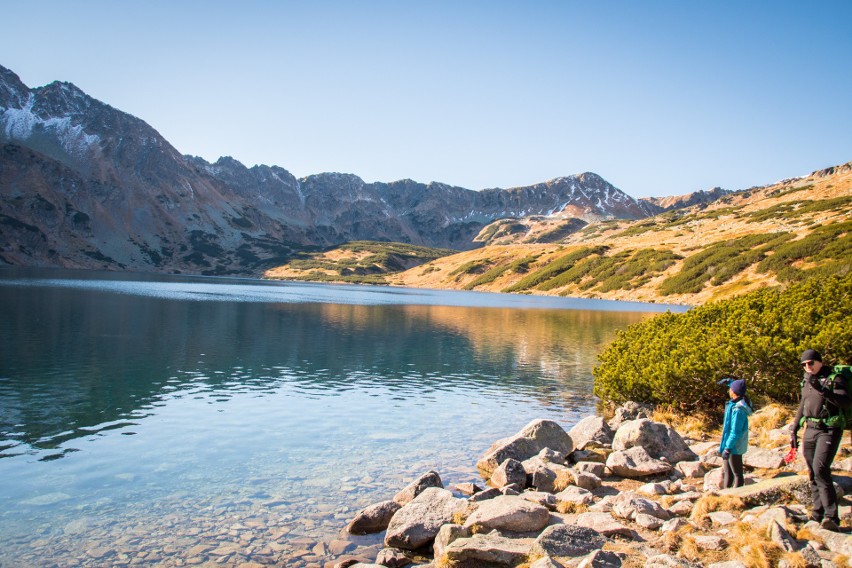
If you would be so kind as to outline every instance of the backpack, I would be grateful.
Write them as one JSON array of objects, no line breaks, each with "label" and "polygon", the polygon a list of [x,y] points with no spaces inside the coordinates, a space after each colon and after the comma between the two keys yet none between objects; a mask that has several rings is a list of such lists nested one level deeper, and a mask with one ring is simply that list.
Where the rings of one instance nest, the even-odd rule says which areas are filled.
[{"label": "backpack", "polygon": [[[847,390],[852,386],[852,366],[848,365],[835,365],[832,370],[826,381],[826,388],[833,389],[838,375],[844,379]],[[832,427],[839,427],[851,430],[850,435],[852,438],[852,407],[845,410],[833,409],[840,412],[830,416],[825,421],[826,425]]]}]

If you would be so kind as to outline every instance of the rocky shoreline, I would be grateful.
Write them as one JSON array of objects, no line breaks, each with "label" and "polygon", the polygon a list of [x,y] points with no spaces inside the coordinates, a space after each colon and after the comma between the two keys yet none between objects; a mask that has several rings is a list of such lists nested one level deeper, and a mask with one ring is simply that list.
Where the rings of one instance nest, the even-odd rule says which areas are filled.
[{"label": "rocky shoreline", "polygon": [[[652,420],[651,408],[627,402],[609,422],[598,416],[589,416],[567,431],[551,420],[534,420],[513,436],[495,442],[476,464],[483,479],[454,485],[446,490],[438,472],[428,471],[390,498],[361,509],[345,528],[348,535],[384,535],[382,544],[353,549],[329,563],[337,568],[473,567],[698,567],[729,568],[759,566],[813,567],[848,566],[852,555],[852,508],[844,497],[841,501],[842,531],[827,531],[808,519],[809,483],[801,456],[789,466],[783,462],[790,434],[785,428],[769,431],[767,447],[750,446],[743,459],[748,473],[745,487],[721,490],[721,459],[718,454],[719,440],[690,440],[668,425]],[[840,495],[852,493],[852,449],[846,440],[833,466]]]}]

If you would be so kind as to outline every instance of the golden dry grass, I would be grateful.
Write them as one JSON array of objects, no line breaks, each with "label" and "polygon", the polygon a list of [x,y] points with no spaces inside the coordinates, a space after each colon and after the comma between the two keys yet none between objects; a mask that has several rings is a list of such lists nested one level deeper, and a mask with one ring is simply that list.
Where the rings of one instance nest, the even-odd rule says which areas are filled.
[{"label": "golden dry grass", "polygon": [[564,514],[578,514],[586,512],[589,510],[587,505],[581,504],[565,501],[560,501],[557,506],[557,512]]},{"label": "golden dry grass", "polygon": [[710,523],[707,517],[710,513],[719,511],[738,512],[745,510],[745,505],[739,497],[723,496],[712,494],[707,494],[698,499],[695,504],[690,515],[690,519],[699,524]]},{"label": "golden dry grass", "polygon": [[668,407],[662,406],[658,406],[653,412],[651,418],[654,421],[663,423],[675,429],[680,435],[690,439],[699,440],[704,440],[714,437],[718,437],[721,433],[718,426],[718,421],[707,415],[700,413],[694,413],[686,415],[684,413]]}]

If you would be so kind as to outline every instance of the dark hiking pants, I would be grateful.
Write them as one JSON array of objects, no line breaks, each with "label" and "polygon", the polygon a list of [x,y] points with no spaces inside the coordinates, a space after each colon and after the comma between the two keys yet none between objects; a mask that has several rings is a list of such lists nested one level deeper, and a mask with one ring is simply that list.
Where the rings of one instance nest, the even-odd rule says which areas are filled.
[{"label": "dark hiking pants", "polygon": [[820,423],[807,423],[803,444],[803,453],[809,472],[813,505],[812,515],[817,518],[826,518],[838,521],[839,517],[836,491],[834,487],[830,469],[833,460],[838,450],[842,438],[843,430],[839,428],[829,428]]},{"label": "dark hiking pants", "polygon": [[723,473],[722,488],[741,487],[744,483],[743,455],[731,454],[728,459],[723,461]]}]

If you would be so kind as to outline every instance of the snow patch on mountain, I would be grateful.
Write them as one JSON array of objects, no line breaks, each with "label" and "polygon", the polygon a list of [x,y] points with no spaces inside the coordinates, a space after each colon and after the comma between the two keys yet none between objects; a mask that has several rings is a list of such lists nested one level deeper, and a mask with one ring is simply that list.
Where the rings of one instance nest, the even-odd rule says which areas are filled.
[{"label": "snow patch on mountain", "polygon": [[39,128],[54,135],[64,148],[71,154],[82,154],[90,147],[99,143],[101,139],[98,135],[86,133],[82,125],[73,123],[70,116],[43,118],[34,113],[35,97],[31,92],[27,101],[21,109],[7,108],[0,113],[0,122],[2,122],[5,137],[14,140],[25,141],[33,136]]}]

